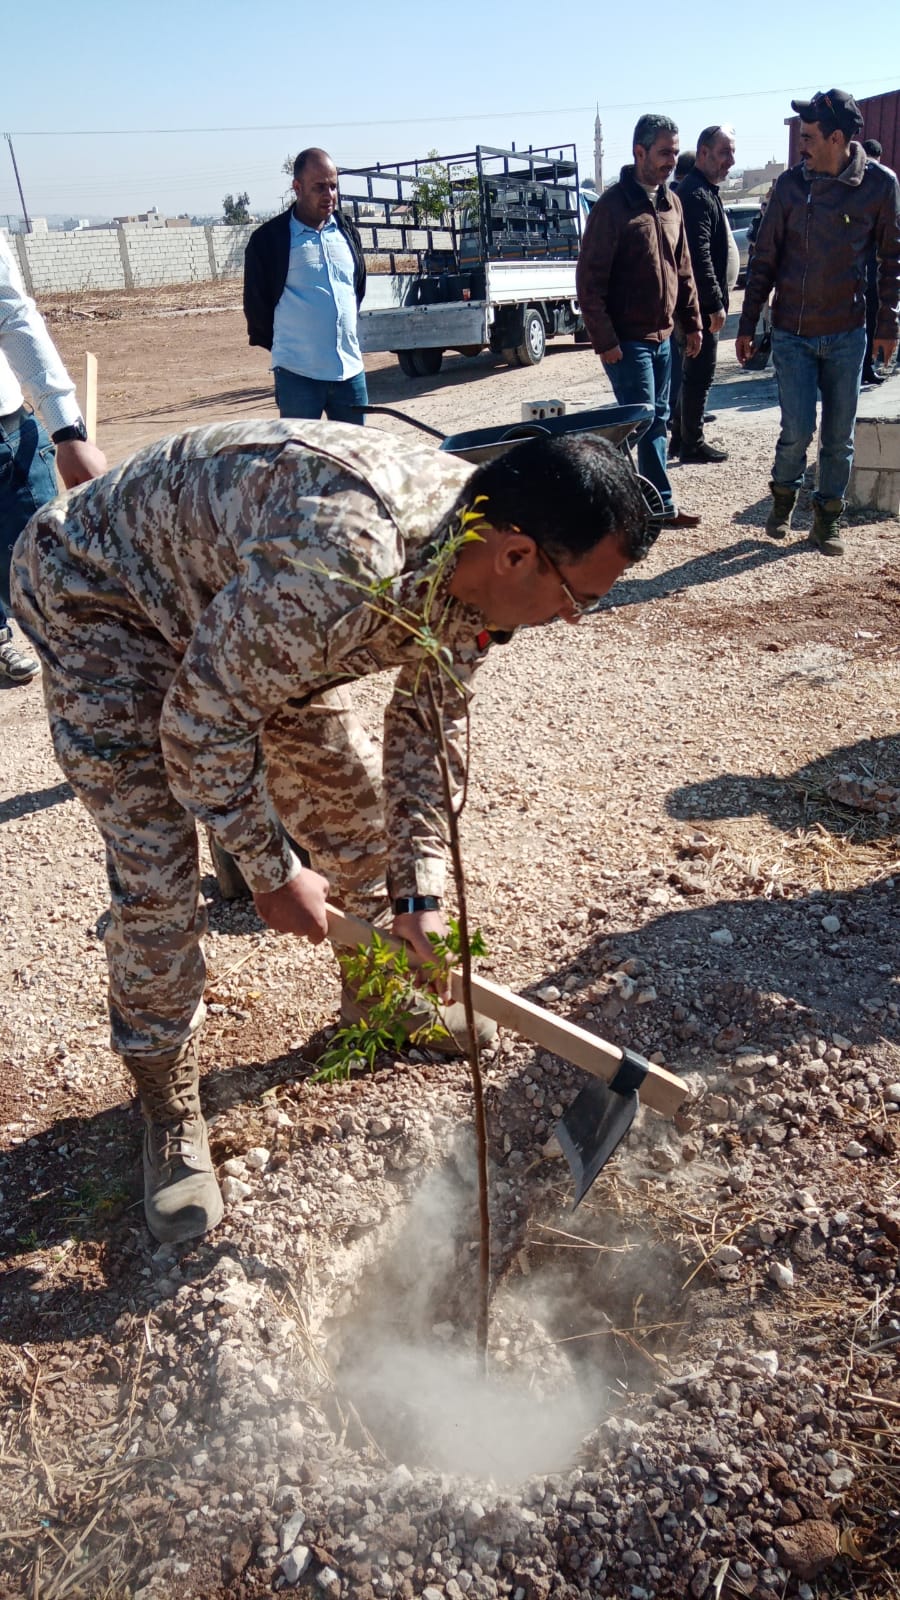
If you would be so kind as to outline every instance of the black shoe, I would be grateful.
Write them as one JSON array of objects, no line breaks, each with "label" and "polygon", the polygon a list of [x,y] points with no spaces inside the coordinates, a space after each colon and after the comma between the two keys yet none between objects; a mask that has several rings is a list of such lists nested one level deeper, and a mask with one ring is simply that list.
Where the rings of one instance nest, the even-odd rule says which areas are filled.
[{"label": "black shoe", "polygon": [[670,437],[667,449],[667,459],[672,460],[680,454],[682,446],[681,434],[673,431]]},{"label": "black shoe", "polygon": [[704,424],[715,422],[717,419],[717,413],[704,413],[702,420]]},{"label": "black shoe", "polygon": [[861,382],[863,386],[873,385],[877,386],[883,384],[884,380],[884,376],[880,374],[873,368],[863,370]]},{"label": "black shoe", "polygon": [[728,452],[712,445],[704,441],[695,447],[691,448],[682,447],[680,458],[683,464],[702,464],[719,463],[728,459]]}]

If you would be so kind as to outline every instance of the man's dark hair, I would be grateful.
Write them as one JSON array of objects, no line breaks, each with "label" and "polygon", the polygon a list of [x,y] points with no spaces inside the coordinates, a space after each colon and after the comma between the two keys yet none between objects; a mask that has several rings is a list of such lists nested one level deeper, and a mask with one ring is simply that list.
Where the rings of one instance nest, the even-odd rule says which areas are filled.
[{"label": "man's dark hair", "polygon": [[883,154],[883,145],[876,139],[865,139],[862,143],[863,151],[871,158],[880,162]]},{"label": "man's dark hair", "polygon": [[631,146],[641,145],[645,150],[649,150],[661,134],[666,133],[677,135],[679,130],[677,124],[669,117],[662,114],[648,113],[640,117],[635,127]]},{"label": "man's dark hair", "polygon": [[673,177],[675,182],[679,182],[693,169],[696,159],[696,152],[688,150],[680,153],[677,160]]},{"label": "man's dark hair", "polygon": [[295,179],[301,176],[307,164],[312,160],[322,160],[326,162],[332,162],[331,156],[324,150],[318,147],[308,147],[300,152],[295,159],[293,169],[293,175]]},{"label": "man's dark hair", "polygon": [[493,527],[515,527],[535,541],[554,560],[576,562],[607,537],[616,536],[623,552],[633,561],[641,558],[650,546],[648,514],[631,460],[605,440],[584,435],[532,439],[514,447],[479,468],[467,488],[468,504],[483,495],[488,503],[480,508]]}]

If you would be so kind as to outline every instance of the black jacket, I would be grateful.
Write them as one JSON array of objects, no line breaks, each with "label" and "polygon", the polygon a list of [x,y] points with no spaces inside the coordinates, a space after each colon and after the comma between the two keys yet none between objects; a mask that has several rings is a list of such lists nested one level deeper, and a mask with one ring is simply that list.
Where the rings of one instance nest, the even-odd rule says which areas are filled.
[{"label": "black jacket", "polygon": [[[248,329],[249,343],[271,350],[273,342],[275,309],[283,293],[288,276],[290,252],[290,222],[292,207],[258,227],[249,238],[245,251],[243,297],[243,307]],[[333,219],[349,244],[354,260],[354,285],[358,306],[363,300],[366,283],[366,268],[359,233],[351,219],[336,209]]]},{"label": "black jacket", "polygon": [[729,226],[718,189],[695,166],[679,184],[678,197],[682,206],[693,272],[702,313],[705,317],[729,308],[728,280],[728,240]]}]

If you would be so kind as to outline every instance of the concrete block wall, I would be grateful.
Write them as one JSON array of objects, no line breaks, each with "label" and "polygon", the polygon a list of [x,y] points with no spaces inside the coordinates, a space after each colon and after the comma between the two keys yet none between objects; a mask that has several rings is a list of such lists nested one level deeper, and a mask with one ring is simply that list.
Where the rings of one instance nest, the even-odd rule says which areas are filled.
[{"label": "concrete block wall", "polygon": [[81,231],[9,236],[28,292],[34,296],[48,293],[117,290],[241,277],[246,243],[256,224],[234,227],[222,225],[171,229],[129,224],[110,231]]},{"label": "concrete block wall", "polygon": [[213,275],[205,228],[168,229],[126,225],[122,228],[133,287],[140,288],[175,283],[186,283],[211,279]]},{"label": "concrete block wall", "polygon": [[209,247],[216,277],[224,278],[239,277],[243,274],[244,253],[247,242],[257,224],[232,226],[216,225],[208,227],[205,231],[209,238]]},{"label": "concrete block wall", "polygon": [[126,286],[125,271],[116,232],[90,234],[81,232],[61,233],[52,232],[46,234],[16,235],[14,239],[20,267],[27,288],[32,295],[65,290],[76,292],[121,289]]}]

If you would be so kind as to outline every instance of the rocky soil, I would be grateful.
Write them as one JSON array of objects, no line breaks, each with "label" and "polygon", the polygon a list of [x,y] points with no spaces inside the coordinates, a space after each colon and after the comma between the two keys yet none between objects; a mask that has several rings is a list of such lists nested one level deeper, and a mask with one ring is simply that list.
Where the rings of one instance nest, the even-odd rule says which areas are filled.
[{"label": "rocky soil", "polygon": [[[210,985],[203,1088],[228,1206],[223,1225],[195,1248],[157,1248],[143,1227],[136,1177],[140,1130],[127,1079],[105,1047],[102,851],[51,756],[37,685],[4,693],[0,1035],[0,1596],[56,1600],[214,1600],[294,1591],[315,1597],[544,1600],[900,1596],[900,989],[898,524],[854,518],[844,562],[827,562],[808,545],[805,496],[794,540],[779,548],[762,536],[766,476],[777,424],[770,375],[740,376],[724,345],[712,431],[732,452],[724,467],[672,469],[680,498],[705,514],[697,533],[668,533],[591,622],[522,635],[489,659],[475,705],[472,794],[464,825],[472,909],[489,945],[486,974],[684,1076],[690,1097],[673,1123],[645,1111],[578,1211],[552,1126],[584,1080],[573,1068],[505,1034],[487,1060],[495,1268],[489,1381],[480,1379],[472,1350],[475,1256],[471,1098],[465,1064],[414,1054],[343,1085],[310,1081],[336,1013],[338,982],[331,955],[269,934],[246,905],[223,903],[208,872]],[[53,332],[73,366],[83,346],[101,347],[101,438],[112,454],[189,422],[271,409],[264,367],[249,373],[239,313],[168,297],[60,305]],[[517,420],[522,400],[560,396],[575,410],[605,397],[593,356],[564,343],[533,371],[451,357],[439,379],[406,381],[386,359],[373,362],[372,395],[447,430]],[[388,686],[373,681],[359,697],[375,730]]]}]

